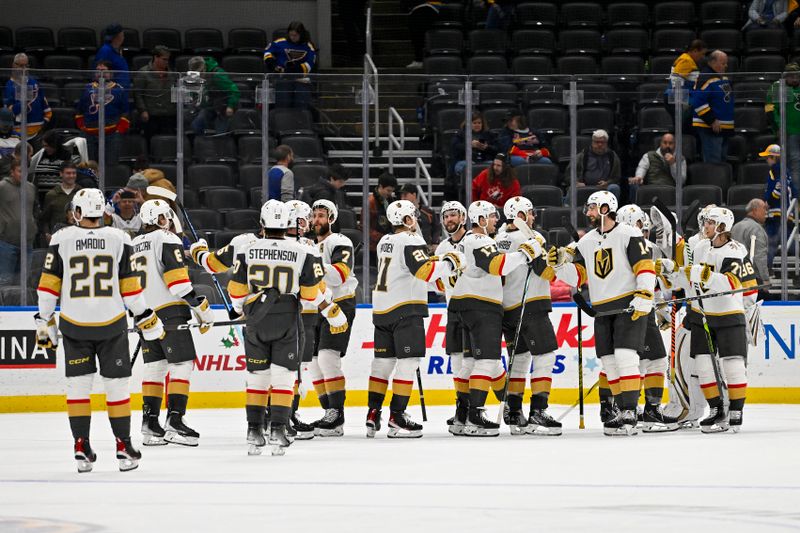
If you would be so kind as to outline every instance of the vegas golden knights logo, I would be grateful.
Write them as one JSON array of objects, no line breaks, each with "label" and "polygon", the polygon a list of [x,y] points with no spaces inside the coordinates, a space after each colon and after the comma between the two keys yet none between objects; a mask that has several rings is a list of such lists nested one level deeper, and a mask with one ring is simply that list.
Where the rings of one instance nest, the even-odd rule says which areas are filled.
[{"label": "vegas golden knights logo", "polygon": [[613,270],[613,257],[611,249],[601,248],[595,252],[595,263],[594,267],[596,276],[604,280]]}]

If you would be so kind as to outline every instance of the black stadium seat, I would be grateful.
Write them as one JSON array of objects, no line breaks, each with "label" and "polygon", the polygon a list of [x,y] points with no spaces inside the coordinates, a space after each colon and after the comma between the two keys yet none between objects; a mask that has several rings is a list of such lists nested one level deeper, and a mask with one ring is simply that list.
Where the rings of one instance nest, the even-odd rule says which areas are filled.
[{"label": "black stadium seat", "polygon": [[644,61],[641,57],[635,56],[612,56],[610,57],[603,57],[601,61],[601,70],[606,80],[616,83],[628,82],[629,83],[633,82],[637,83],[641,80],[637,77],[644,74],[645,66]]},{"label": "black stadium seat", "polygon": [[598,55],[602,52],[602,37],[599,31],[588,29],[573,29],[561,31],[559,35],[559,47],[562,55],[579,55],[583,54]]},{"label": "black stadium seat", "polygon": [[505,58],[501,56],[490,55],[484,56],[476,56],[470,57],[467,61],[467,72],[473,76],[483,80],[497,79],[501,79],[508,75],[508,66]]},{"label": "black stadium seat", "polygon": [[700,23],[702,27],[707,28],[715,26],[724,27],[731,27],[738,30],[741,26],[740,18],[742,2],[728,0],[716,1],[711,1],[703,1],[700,5]]},{"label": "black stadium seat", "polygon": [[297,165],[293,167],[294,179],[295,179],[294,186],[296,190],[317,184],[320,178],[326,178],[328,175],[328,169],[325,165],[307,164],[302,165]]},{"label": "black stadium seat", "polygon": [[317,138],[304,136],[290,136],[282,138],[281,143],[290,146],[294,153],[295,162],[298,163],[304,162],[309,163],[320,163],[324,162],[325,158],[321,141]]},{"label": "black stadium seat", "polygon": [[738,183],[741,185],[759,185],[764,188],[769,174],[769,165],[764,161],[754,161],[745,163],[739,166],[738,172],[739,170]]},{"label": "black stadium seat", "polygon": [[223,216],[220,212],[210,209],[189,209],[187,212],[195,229],[210,230],[208,229],[217,230],[222,229],[223,225]]},{"label": "black stadium seat", "polygon": [[196,136],[194,143],[194,160],[200,163],[235,163],[238,159],[237,149],[233,138],[229,136]]},{"label": "black stadium seat", "polygon": [[264,175],[262,172],[262,166],[259,164],[247,164],[239,167],[239,185],[242,190],[248,191],[256,187],[260,187],[263,185]]},{"label": "black stadium seat", "polygon": [[222,53],[224,47],[223,36],[220,30],[213,28],[193,28],[187,29],[184,33],[184,40],[185,48],[195,54],[211,55]]},{"label": "black stadium seat", "polygon": [[550,135],[562,134],[568,131],[568,116],[566,110],[560,107],[539,107],[529,109],[527,116],[529,128],[543,130]]},{"label": "black stadium seat", "polygon": [[723,191],[718,186],[712,185],[690,185],[683,188],[683,205],[690,205],[694,200],[698,200],[701,206],[711,204],[721,205],[723,198]]},{"label": "black stadium seat", "polygon": [[68,53],[73,53],[87,55],[95,52],[97,48],[97,36],[95,30],[91,28],[79,27],[65,27],[58,30],[58,46]]},{"label": "black stadium seat", "polygon": [[[123,32],[125,36],[122,47],[123,52],[127,54],[135,54],[142,51],[140,35],[138,29],[124,27]],[[153,50],[147,50],[145,52],[150,52]]]},{"label": "black stadium seat", "polygon": [[519,23],[525,27],[531,27],[552,29],[556,27],[558,23],[558,9],[555,3],[548,2],[524,2],[517,5],[516,12],[516,16]]},{"label": "black stadium seat", "polygon": [[673,54],[677,55],[683,52],[689,45],[696,36],[693,30],[682,28],[657,29],[653,34],[652,39],[652,45],[651,49],[654,54]]},{"label": "black stadium seat", "polygon": [[521,194],[532,202],[535,207],[540,207],[544,206],[553,207],[559,207],[563,205],[563,194],[560,188],[556,186],[546,185],[528,185],[521,188]]},{"label": "black stadium seat", "polygon": [[[174,135],[154,135],[150,140],[150,157],[153,161],[160,162],[175,162],[177,158],[177,137]],[[185,137],[183,145],[184,159],[187,162],[192,160],[192,146],[188,138]]]},{"label": "black stadium seat", "polygon": [[587,55],[580,56],[565,56],[557,58],[557,73],[564,75],[570,75],[590,77],[599,73],[598,63],[594,57]]},{"label": "black stadium seat", "polygon": [[787,46],[786,33],[784,29],[758,29],[749,29],[745,34],[745,48],[748,54],[769,53],[782,53]]},{"label": "black stadium seat", "polygon": [[613,2],[607,8],[607,16],[608,24],[611,28],[630,27],[644,27],[648,25],[650,20],[650,14],[648,4],[641,2]]},{"label": "black stadium seat", "polygon": [[603,18],[603,10],[599,3],[595,2],[570,2],[561,4],[561,15],[562,25],[569,28],[600,28]]},{"label": "black stadium seat", "polygon": [[12,30],[8,27],[0,26],[0,52],[12,52],[15,50]]},{"label": "black stadium seat", "polygon": [[268,43],[266,33],[263,29],[257,28],[232,28],[228,34],[228,43],[232,52],[236,54],[262,54]]},{"label": "black stadium seat", "polygon": [[673,130],[673,122],[671,116],[663,106],[655,106],[651,107],[646,107],[640,110],[638,123],[640,133],[665,133]]},{"label": "black stadium seat", "polygon": [[538,163],[525,163],[514,168],[516,174],[521,186],[532,185],[539,185],[556,186],[559,178],[559,171],[558,166],[554,164]]},{"label": "black stadium seat", "polygon": [[469,49],[473,55],[498,54],[505,54],[507,46],[506,43],[506,32],[502,30],[496,30],[479,29],[469,32]]},{"label": "black stadium seat", "polygon": [[526,108],[532,106],[557,104],[562,106],[563,100],[563,92],[564,88],[561,84],[547,83],[534,83],[525,85],[523,89],[523,104]]},{"label": "black stadium seat", "polygon": [[762,107],[745,107],[737,106],[734,110],[734,122],[735,132],[746,134],[755,134],[763,132],[767,129],[767,125],[766,116]]},{"label": "black stadium seat", "polygon": [[170,28],[150,28],[145,30],[142,35],[142,45],[144,50],[150,52],[157,45],[161,45],[165,46],[174,54],[180,52],[183,48],[181,45],[181,35],[178,30]]},{"label": "black stadium seat", "polygon": [[633,54],[643,56],[649,52],[650,44],[649,34],[646,30],[639,28],[622,28],[610,30],[606,33],[605,40],[605,50],[611,54]]},{"label": "black stadium seat", "polygon": [[[553,137],[551,141],[551,160],[555,161],[556,159],[560,163],[565,163],[570,161],[571,139],[569,135],[559,135]],[[576,140],[576,154],[590,146],[592,137],[579,135]]]},{"label": "black stadium seat", "polygon": [[474,86],[479,91],[480,107],[491,106],[515,106],[517,102],[517,89],[516,85],[509,83],[500,83],[495,82],[491,83],[481,83]]},{"label": "black stadium seat", "polygon": [[675,205],[676,201],[676,191],[675,187],[666,185],[641,185],[636,192],[636,204],[641,205],[649,205],[653,204],[653,199],[657,197],[659,199],[666,205]]},{"label": "black stadium seat", "polygon": [[437,28],[426,32],[425,39],[425,49],[428,55],[451,54],[462,54],[464,47],[464,38],[461,30],[452,28]]},{"label": "black stadium seat", "polygon": [[241,210],[225,211],[224,216],[225,221],[224,224],[225,228],[229,230],[249,230],[259,228],[259,221],[260,211],[252,209],[239,209]]},{"label": "black stadium seat", "polygon": [[689,165],[688,170],[688,183],[692,185],[713,185],[719,187],[722,191],[723,195],[727,193],[728,188],[732,185],[733,180],[731,164],[725,163],[711,163],[699,162]]},{"label": "black stadium seat", "polygon": [[700,37],[707,45],[710,50],[718,49],[730,55],[738,55],[742,47],[742,38],[741,33],[738,29],[730,28],[716,28],[705,30],[700,33]]},{"label": "black stadium seat", "polygon": [[557,48],[555,34],[551,31],[547,29],[521,29],[516,31],[512,35],[512,48],[515,55],[550,55],[554,53]]},{"label": "black stadium seat", "polygon": [[656,27],[690,27],[694,25],[695,21],[695,6],[693,2],[687,1],[672,1],[668,2],[660,2],[656,4],[653,9],[653,19]]},{"label": "black stadium seat", "polygon": [[596,130],[601,129],[606,130],[610,135],[614,133],[615,115],[614,111],[607,107],[596,107],[582,106],[577,109],[577,125],[579,134],[590,134]]},{"label": "black stadium seat", "polygon": [[211,164],[197,164],[188,166],[187,179],[187,185],[195,189],[200,189],[208,187],[225,186],[231,187],[236,185],[231,168],[227,165]]},{"label": "black stadium seat", "polygon": [[24,52],[44,54],[54,52],[56,47],[52,29],[44,27],[22,27],[17,29],[15,37],[16,47]]},{"label": "black stadium seat", "polygon": [[553,70],[553,64],[550,56],[519,56],[512,59],[512,71],[514,75],[537,76],[546,76],[552,74]]},{"label": "black stadium seat", "polygon": [[583,90],[584,94],[584,105],[591,106],[613,106],[618,100],[620,95],[618,91],[612,84],[604,83],[584,83],[582,82],[577,85],[578,90]]},{"label": "black stadium seat", "polygon": [[450,56],[430,56],[423,59],[424,71],[427,74],[444,75],[461,75],[464,73],[464,69],[462,61],[460,57]]},{"label": "black stadium seat", "polygon": [[746,205],[751,200],[756,198],[763,199],[765,188],[765,184],[752,184],[748,185],[734,185],[728,190],[727,199],[727,205]]},{"label": "black stadium seat", "polygon": [[205,190],[203,196],[203,202],[206,207],[210,209],[242,209],[247,207],[248,203],[247,195],[241,190],[227,187],[211,188]]}]

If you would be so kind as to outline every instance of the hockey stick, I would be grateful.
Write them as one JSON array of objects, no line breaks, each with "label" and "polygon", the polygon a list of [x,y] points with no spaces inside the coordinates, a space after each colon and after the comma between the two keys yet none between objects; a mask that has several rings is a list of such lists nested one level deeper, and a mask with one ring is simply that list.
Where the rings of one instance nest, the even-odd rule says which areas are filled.
[{"label": "hockey stick", "polygon": [[[727,291],[699,295],[661,302],[654,304],[654,306],[659,308],[673,303],[678,304],[731,295],[752,291],[757,291],[772,287],[768,284],[763,284],[750,287],[744,287]],[[632,313],[634,308],[630,307],[619,309],[614,309],[602,311],[597,311],[581,296],[581,304],[576,298],[575,301],[588,316],[593,317],[611,316],[619,314]]]},{"label": "hockey stick", "polygon": [[[559,416],[556,420],[560,422],[573,410],[580,404],[577,400]],[[589,396],[599,384],[599,380],[597,380],[586,392],[585,396]]]},{"label": "hockey stick", "polygon": [[427,415],[426,406],[424,398],[424,391],[423,387],[422,382],[421,372],[418,365],[416,371],[416,375],[418,386],[419,391],[420,403],[422,414],[422,418],[424,422],[427,422]]},{"label": "hockey stick", "polygon": [[132,368],[134,365],[142,348],[143,342],[141,335],[140,334],[138,342],[133,355],[130,364]]},{"label": "hockey stick", "polygon": [[[500,407],[497,418],[498,426],[502,421],[502,417],[507,401],[508,390],[510,381],[510,374],[512,369],[517,345],[521,331],[522,322],[523,322],[530,276],[533,270],[531,266],[528,266],[527,272],[523,289],[521,304],[521,310],[514,337],[513,346],[509,347],[507,343],[508,359],[508,366]],[[515,221],[516,226],[516,220],[522,220],[517,218]]]},{"label": "hockey stick", "polygon": [[583,342],[582,335],[582,312],[580,307],[578,306],[576,310],[577,312],[578,336],[578,391],[579,413],[579,429],[585,429],[584,418],[584,401],[583,378],[583,353],[582,346]]}]

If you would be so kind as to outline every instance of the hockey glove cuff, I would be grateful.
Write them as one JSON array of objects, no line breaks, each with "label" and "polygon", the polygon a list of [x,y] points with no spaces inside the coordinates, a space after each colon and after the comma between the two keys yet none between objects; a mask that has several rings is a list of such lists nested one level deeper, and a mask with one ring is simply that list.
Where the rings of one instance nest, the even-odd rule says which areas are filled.
[{"label": "hockey glove cuff", "polygon": [[163,324],[159,318],[153,310],[148,309],[143,313],[136,317],[136,326],[141,332],[144,339],[148,341],[160,340],[165,337],[165,332]]},{"label": "hockey glove cuff", "polygon": [[57,348],[58,344],[58,334],[56,322],[54,316],[51,316],[48,321],[43,318],[37,313],[34,317],[36,328],[36,340],[37,346],[47,349]]},{"label": "hockey glove cuff", "polygon": [[210,307],[207,298],[204,296],[198,296],[198,305],[191,306],[191,310],[196,320],[201,326],[199,330],[201,334],[206,333],[211,327],[211,325],[214,321],[214,314]]},{"label": "hockey glove cuff", "polygon": [[519,245],[519,251],[526,257],[526,261],[529,263],[533,262],[534,260],[542,255],[543,250],[540,244],[537,240],[533,239],[529,239]]},{"label": "hockey glove cuff", "polygon": [[444,254],[441,258],[442,261],[450,265],[451,273],[461,272],[466,266],[466,259],[463,253],[456,251],[451,251]]},{"label": "hockey glove cuff", "polygon": [[633,308],[632,320],[634,321],[649,314],[653,308],[653,293],[645,290],[638,290],[634,293],[634,297],[630,304]]},{"label": "hockey glove cuff", "polygon": [[202,260],[205,254],[209,253],[208,245],[206,240],[202,238],[191,244],[190,249],[190,253],[193,259],[198,265],[202,266]]},{"label": "hockey glove cuff", "polygon": [[346,317],[339,306],[335,303],[332,303],[319,312],[325,317],[329,324],[330,332],[333,334],[342,333],[346,332],[349,326]]},{"label": "hockey glove cuff", "polygon": [[705,284],[710,280],[712,273],[711,268],[707,265],[695,265],[691,266],[688,266],[684,268],[685,275],[690,282]]}]

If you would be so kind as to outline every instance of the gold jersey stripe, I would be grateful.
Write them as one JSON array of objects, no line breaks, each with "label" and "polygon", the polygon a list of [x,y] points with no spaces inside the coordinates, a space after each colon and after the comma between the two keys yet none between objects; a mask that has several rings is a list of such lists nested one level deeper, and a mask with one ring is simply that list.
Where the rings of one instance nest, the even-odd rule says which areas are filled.
[{"label": "gold jersey stripe", "polygon": [[653,260],[648,258],[638,261],[632,268],[635,275],[645,272],[655,273],[655,266]]},{"label": "gold jersey stripe", "polygon": [[500,276],[505,262],[505,254],[500,254],[491,259],[489,266],[489,274]]},{"label": "gold jersey stripe", "polygon": [[300,286],[300,297],[305,300],[314,300],[317,296],[320,291],[320,283],[312,286]]},{"label": "gold jersey stripe", "polygon": [[60,295],[62,281],[59,277],[49,273],[42,273],[41,277],[39,281],[38,290],[43,290],[52,293],[56,295]]},{"label": "gold jersey stripe", "polygon": [[247,285],[238,282],[234,280],[230,280],[227,288],[230,295],[235,298],[243,298],[249,294],[249,289]]},{"label": "gold jersey stripe", "polygon": [[134,295],[142,291],[139,277],[133,276],[121,278],[119,284],[120,282],[120,292],[123,297],[128,296]]},{"label": "gold jersey stripe", "polygon": [[207,267],[215,273],[217,273],[226,271],[231,267],[222,262],[216,254],[208,254],[207,257]]},{"label": "gold jersey stripe", "polygon": [[182,267],[163,272],[163,279],[167,286],[171,287],[176,284],[190,282],[189,275],[187,267]]}]

